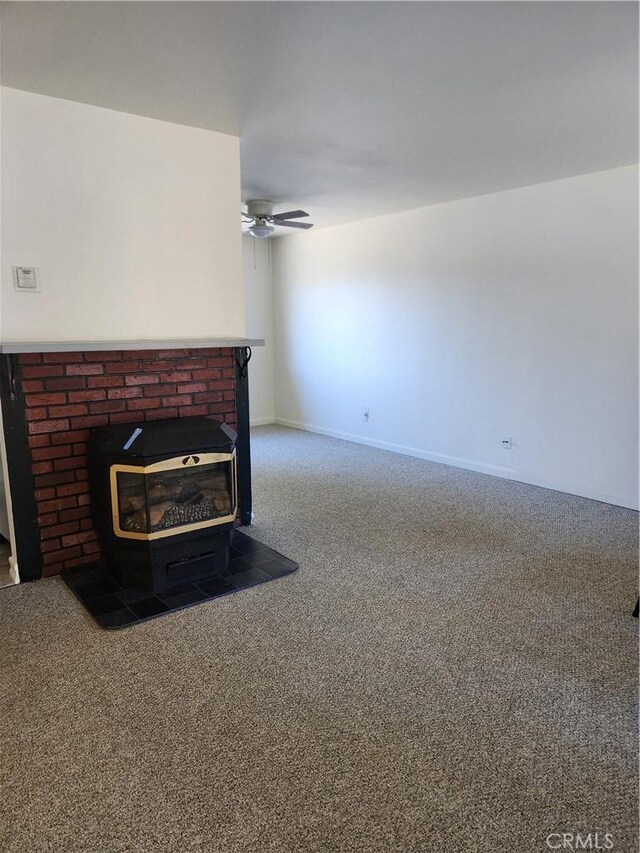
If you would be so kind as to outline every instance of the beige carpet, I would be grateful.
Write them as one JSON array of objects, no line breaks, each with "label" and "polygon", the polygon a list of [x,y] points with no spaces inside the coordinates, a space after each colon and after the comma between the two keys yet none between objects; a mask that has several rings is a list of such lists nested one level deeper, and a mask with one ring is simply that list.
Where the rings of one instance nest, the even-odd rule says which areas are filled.
[{"label": "beige carpet", "polygon": [[0,844],[3,853],[143,851],[149,853],[316,853],[487,853],[546,852],[549,832],[611,832],[616,853],[637,850],[635,765],[636,623],[630,616],[637,589],[637,515],[631,511],[283,428],[262,428],[254,431],[255,536],[302,563],[296,575],[118,632],[100,631],[59,578],[0,590],[3,751]]}]

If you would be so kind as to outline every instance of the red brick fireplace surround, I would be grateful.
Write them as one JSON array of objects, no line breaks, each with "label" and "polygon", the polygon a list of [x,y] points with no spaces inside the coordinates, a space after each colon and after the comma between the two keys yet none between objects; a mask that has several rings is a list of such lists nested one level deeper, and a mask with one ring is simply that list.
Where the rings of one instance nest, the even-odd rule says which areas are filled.
[{"label": "red brick fireplace surround", "polygon": [[[12,356],[8,373],[14,425],[21,412],[24,422],[22,430],[26,445],[23,453],[33,482],[37,531],[43,575],[50,576],[72,566],[91,562],[101,555],[91,516],[86,450],[90,430],[99,426],[202,415],[212,415],[236,428],[238,421],[236,394],[239,374],[236,369],[236,349],[217,348],[25,353]],[[8,453],[7,414],[4,406]]]}]

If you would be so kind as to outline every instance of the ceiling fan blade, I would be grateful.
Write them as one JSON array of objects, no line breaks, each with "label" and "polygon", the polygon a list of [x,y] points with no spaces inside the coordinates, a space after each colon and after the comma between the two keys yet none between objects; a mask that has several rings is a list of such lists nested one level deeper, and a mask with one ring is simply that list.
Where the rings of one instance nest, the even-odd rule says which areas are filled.
[{"label": "ceiling fan blade", "polygon": [[284,220],[307,217],[310,215],[306,212],[301,210],[294,210],[292,211],[288,211],[286,212],[273,214],[272,218],[276,220]]},{"label": "ceiling fan blade", "polygon": [[284,227],[291,227],[301,229],[309,229],[313,227],[313,223],[290,222],[284,221],[280,221],[274,217],[271,221],[276,225]]}]

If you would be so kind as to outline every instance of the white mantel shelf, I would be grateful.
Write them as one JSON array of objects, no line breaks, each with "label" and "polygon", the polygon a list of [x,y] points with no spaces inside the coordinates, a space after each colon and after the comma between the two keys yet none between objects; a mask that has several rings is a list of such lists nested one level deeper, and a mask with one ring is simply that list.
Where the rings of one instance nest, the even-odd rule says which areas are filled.
[{"label": "white mantel shelf", "polygon": [[222,348],[249,347],[264,346],[264,339],[230,338],[217,338],[205,339],[198,338],[194,339],[181,339],[126,341],[41,342],[8,341],[0,344],[0,353],[4,354],[93,351],[148,350]]}]

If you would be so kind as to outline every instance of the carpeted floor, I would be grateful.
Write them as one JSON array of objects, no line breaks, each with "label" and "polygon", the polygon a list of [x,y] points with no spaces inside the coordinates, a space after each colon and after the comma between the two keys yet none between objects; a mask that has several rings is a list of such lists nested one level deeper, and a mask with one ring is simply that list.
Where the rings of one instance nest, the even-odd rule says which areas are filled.
[{"label": "carpeted floor", "polygon": [[637,850],[635,745],[636,647],[637,513],[611,506],[284,428],[259,428],[254,434],[254,536],[301,563],[295,575],[121,631],[101,631],[59,578],[0,590],[2,738],[0,848],[4,853],[139,851],[143,853],[472,853],[542,853],[552,832],[612,833],[615,853]]}]

